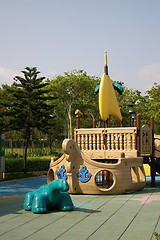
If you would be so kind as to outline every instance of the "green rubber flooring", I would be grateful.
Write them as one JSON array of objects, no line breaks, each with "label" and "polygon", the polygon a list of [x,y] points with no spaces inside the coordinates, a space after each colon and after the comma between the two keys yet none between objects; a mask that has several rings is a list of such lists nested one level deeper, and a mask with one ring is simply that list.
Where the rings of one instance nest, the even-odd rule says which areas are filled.
[{"label": "green rubber flooring", "polygon": [[130,240],[134,239],[141,240],[146,240],[157,239],[153,234],[155,231],[160,234],[160,187],[151,188],[148,186],[141,191],[132,194],[114,195],[70,195],[75,206],[75,210],[70,212],[62,212],[54,211],[43,214],[34,214],[31,212],[26,212],[23,208],[24,195],[5,196],[1,197],[0,206],[0,240],[19,240],[17,239],[44,240],[57,239],[66,240],[70,239],[81,240],[85,239],[96,240]]}]

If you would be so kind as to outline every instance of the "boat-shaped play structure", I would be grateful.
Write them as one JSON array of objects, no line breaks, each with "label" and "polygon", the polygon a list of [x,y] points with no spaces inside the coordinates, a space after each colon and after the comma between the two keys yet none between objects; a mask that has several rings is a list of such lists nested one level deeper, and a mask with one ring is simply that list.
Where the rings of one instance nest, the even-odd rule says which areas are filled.
[{"label": "boat-shaped play structure", "polygon": [[78,145],[75,141],[66,138],[63,142],[62,146],[64,153],[60,159],[56,160],[52,159],[48,173],[47,179],[49,184],[53,179],[58,179],[62,178],[66,179],[68,183],[70,188],[69,192],[73,194],[79,193],[84,194],[118,194],[130,192],[140,190],[145,186],[145,175],[143,165],[143,157],[131,157],[125,158],[122,153],[122,157],[115,159],[93,159],[88,156],[81,151]]},{"label": "boat-shaped play structure", "polygon": [[[79,124],[81,113],[78,109],[75,113],[77,122],[75,131],[74,132],[74,140],[69,139],[65,139],[62,144],[62,148],[65,153],[59,158],[52,158],[51,161],[47,176],[48,183],[55,179],[66,179],[70,188],[69,193],[76,194],[119,194],[137,191],[143,189],[146,183],[145,171],[143,166],[144,160],[148,162],[153,159],[153,140],[154,142],[153,128],[146,125],[141,127],[140,122],[140,115],[137,115],[137,118],[134,122],[134,127],[125,127],[111,128],[107,126],[103,128],[95,128],[95,122],[93,122],[93,128],[80,128],[80,124]],[[122,121],[122,117],[119,108],[115,93],[110,79],[108,75],[107,57],[105,52],[105,70],[101,80],[99,94],[99,106],[101,118],[107,123],[110,114],[120,121]],[[108,96],[104,95],[107,91]],[[107,104],[109,100],[111,104]]]}]

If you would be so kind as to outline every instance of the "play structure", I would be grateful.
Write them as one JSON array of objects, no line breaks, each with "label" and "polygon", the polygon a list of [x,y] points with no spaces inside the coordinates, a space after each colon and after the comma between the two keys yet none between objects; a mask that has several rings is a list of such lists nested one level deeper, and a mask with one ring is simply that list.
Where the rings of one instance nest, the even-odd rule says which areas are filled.
[{"label": "play structure", "polygon": [[62,179],[58,180],[54,180],[48,185],[41,186],[39,189],[33,192],[30,192],[26,194],[24,202],[24,206],[23,206],[26,211],[31,211],[34,213],[45,213],[49,210],[52,210],[69,211],[73,210],[74,207],[70,196],[67,192],[69,190],[69,186],[66,180]]},{"label": "play structure", "polygon": [[[66,179],[70,188],[68,193],[77,194],[118,194],[131,192],[143,189],[146,183],[146,179],[143,164],[144,162],[151,165],[152,186],[156,185],[155,184],[154,137],[154,119],[151,117],[151,126],[145,125],[141,126],[140,116],[139,114],[134,122],[134,127],[122,127],[122,118],[118,103],[112,83],[108,75],[107,56],[105,51],[105,62],[104,73],[101,80],[99,88],[99,107],[100,115],[105,124],[104,128],[96,128],[95,120],[93,120],[93,128],[80,128],[80,118],[82,114],[80,110],[76,110],[76,128],[74,132],[74,140],[69,139],[65,139],[62,144],[62,148],[64,153],[59,159],[52,158],[51,161],[47,176],[48,185],[52,180],[59,179]],[[109,125],[109,117],[110,115],[114,116],[117,120],[121,122],[121,127],[115,128],[111,128]]]},{"label": "play structure", "polygon": [[121,157],[113,158],[103,158],[104,151],[102,149],[102,155],[98,157],[93,155],[95,150],[93,150],[92,158],[83,153],[83,152],[75,141],[67,139],[66,138],[63,142],[62,146],[64,153],[61,158],[55,161],[52,159],[48,173],[47,179],[48,183],[55,179],[66,179],[70,187],[69,193],[94,194],[117,194],[140,190],[145,186],[145,175],[143,167],[143,157],[129,157],[125,158],[123,153]]}]

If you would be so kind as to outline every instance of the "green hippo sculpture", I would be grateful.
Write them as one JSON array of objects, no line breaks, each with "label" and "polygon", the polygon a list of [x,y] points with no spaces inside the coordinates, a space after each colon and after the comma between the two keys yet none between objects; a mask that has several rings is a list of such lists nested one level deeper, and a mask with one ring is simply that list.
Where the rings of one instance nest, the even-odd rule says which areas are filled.
[{"label": "green hippo sculpture", "polygon": [[49,210],[55,209],[63,211],[69,211],[74,209],[74,205],[73,204],[70,195],[66,192],[69,190],[69,186],[66,180],[62,179],[58,179],[60,180],[54,180],[48,185],[41,186],[40,188],[33,192],[31,192],[27,193],[24,200],[24,204],[23,206],[26,211],[31,211],[35,213],[44,213],[48,211]]}]

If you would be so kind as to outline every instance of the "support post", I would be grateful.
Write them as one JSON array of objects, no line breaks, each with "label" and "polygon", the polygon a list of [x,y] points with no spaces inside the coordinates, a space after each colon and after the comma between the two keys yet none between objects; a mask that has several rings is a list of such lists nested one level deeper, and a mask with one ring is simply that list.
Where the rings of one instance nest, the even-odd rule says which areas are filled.
[{"label": "support post", "polygon": [[93,119],[93,128],[96,128],[96,121],[97,120]]},{"label": "support post", "polygon": [[105,122],[105,128],[106,128],[110,127],[108,126],[109,124],[108,123],[109,119],[107,117],[107,120]]},{"label": "support post", "polygon": [[67,136],[66,131],[66,123],[67,113],[66,104],[65,107],[65,140],[66,138],[66,134]]},{"label": "support post", "polygon": [[0,134],[0,178],[5,178],[5,134]]},{"label": "support post", "polygon": [[123,151],[121,154],[121,158],[125,158],[125,153]]},{"label": "support post", "polygon": [[122,128],[123,126],[123,116],[122,118],[122,122],[120,123]]},{"label": "support post", "polygon": [[134,120],[134,127],[137,127],[137,120]]},{"label": "support post", "polygon": [[150,120],[150,125],[152,132],[152,148],[151,163],[151,187],[155,187],[155,171],[156,173],[155,164],[155,155],[154,140],[154,119],[152,116]]},{"label": "support post", "polygon": [[140,156],[140,135],[141,123],[141,119],[139,114],[137,114],[137,118],[136,122],[137,126],[137,138],[136,142],[137,148],[137,156]]},{"label": "support post", "polygon": [[76,129],[79,129],[80,127],[80,120],[79,116],[76,116]]},{"label": "support post", "polygon": [[76,118],[76,129],[79,129],[80,127],[80,117],[83,115],[81,111],[77,109],[75,112]]}]

